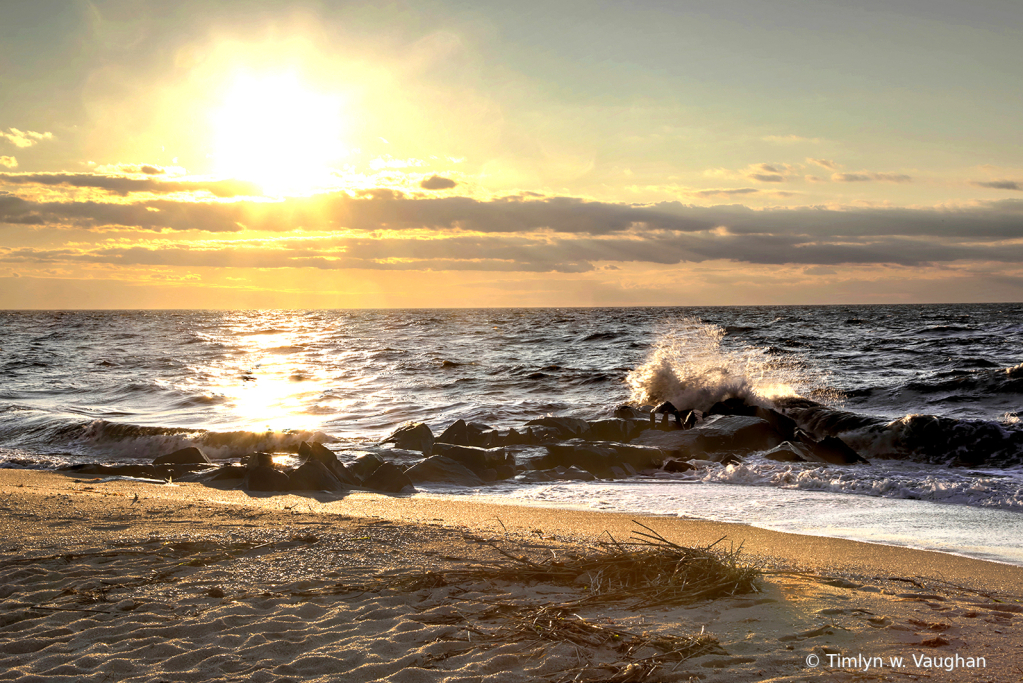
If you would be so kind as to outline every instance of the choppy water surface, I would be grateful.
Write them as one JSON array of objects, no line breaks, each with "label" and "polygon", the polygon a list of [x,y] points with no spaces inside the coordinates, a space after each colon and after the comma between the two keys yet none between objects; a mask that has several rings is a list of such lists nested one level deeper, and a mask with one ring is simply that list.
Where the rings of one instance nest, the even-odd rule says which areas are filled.
[{"label": "choppy water surface", "polygon": [[[213,457],[236,457],[254,449],[288,451],[307,439],[334,439],[344,448],[376,441],[405,420],[424,421],[438,432],[458,417],[508,428],[551,412],[592,419],[609,416],[616,404],[662,394],[700,403],[737,393],[770,399],[800,394],[859,415],[894,421],[916,414],[955,418],[958,425],[1010,436],[1020,428],[1016,414],[1023,405],[1023,304],[998,305],[333,311],[248,311],[0,312],[0,461],[10,466],[51,467],[69,462],[146,460],[174,448],[196,443]],[[1023,480],[1012,458],[968,472],[933,462],[878,461],[862,468],[778,464],[752,457],[744,465],[688,475],[714,490],[782,490],[930,501],[969,508],[1023,512]],[[678,513],[668,501],[655,511],[641,493],[611,495],[611,508]],[[555,488],[522,487],[520,494],[556,502]],[[870,450],[877,445],[860,440],[856,448]],[[585,492],[568,501],[586,505]]]}]

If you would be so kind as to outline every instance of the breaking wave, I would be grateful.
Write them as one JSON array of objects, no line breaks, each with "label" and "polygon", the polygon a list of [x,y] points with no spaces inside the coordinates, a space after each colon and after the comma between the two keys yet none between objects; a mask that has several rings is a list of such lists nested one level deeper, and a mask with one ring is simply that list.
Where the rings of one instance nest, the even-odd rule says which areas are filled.
[{"label": "breaking wave", "polygon": [[654,343],[652,351],[644,363],[627,374],[626,381],[631,391],[631,402],[641,405],[669,401],[679,409],[708,410],[714,403],[731,398],[740,398],[750,403],[771,407],[774,400],[787,397],[806,397],[822,403],[839,403],[842,395],[830,387],[828,373],[813,367],[803,359],[791,356],[779,357],[766,348],[757,348],[741,345],[725,346],[721,343],[728,330],[691,318],[686,318],[663,332]]}]

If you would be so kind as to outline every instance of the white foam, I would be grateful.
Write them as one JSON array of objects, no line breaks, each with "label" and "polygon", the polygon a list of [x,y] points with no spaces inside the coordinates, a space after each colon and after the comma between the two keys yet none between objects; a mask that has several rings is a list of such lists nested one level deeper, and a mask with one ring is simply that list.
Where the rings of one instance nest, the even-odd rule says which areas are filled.
[{"label": "white foam", "polygon": [[637,404],[654,404],[667,400],[680,409],[706,410],[719,401],[737,397],[768,407],[773,399],[799,396],[810,397],[823,402],[834,402],[839,394],[829,388],[829,376],[824,372],[814,368],[804,359],[791,356],[779,357],[768,355],[765,349],[739,345],[729,349],[721,344],[726,331],[718,326],[703,323],[694,318],[684,318],[658,335],[648,359],[628,374],[626,381],[631,390],[631,400]]}]

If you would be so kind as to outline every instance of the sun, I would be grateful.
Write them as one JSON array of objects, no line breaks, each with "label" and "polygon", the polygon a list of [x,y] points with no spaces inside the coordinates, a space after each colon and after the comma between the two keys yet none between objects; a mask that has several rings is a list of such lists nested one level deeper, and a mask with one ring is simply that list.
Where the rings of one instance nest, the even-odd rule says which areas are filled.
[{"label": "sun", "polygon": [[253,182],[261,186],[265,193],[278,195],[307,193],[329,184],[331,167],[344,153],[341,138],[343,121],[340,97],[322,94],[309,89],[293,73],[261,76],[240,75],[225,92],[222,106],[213,113],[213,159],[215,171],[220,175]]}]

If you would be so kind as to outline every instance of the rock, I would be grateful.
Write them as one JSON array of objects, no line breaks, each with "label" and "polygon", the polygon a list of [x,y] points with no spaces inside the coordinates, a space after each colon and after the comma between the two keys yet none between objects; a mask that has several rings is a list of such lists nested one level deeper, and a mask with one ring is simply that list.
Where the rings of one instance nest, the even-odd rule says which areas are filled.
[{"label": "rock", "polygon": [[611,469],[617,462],[615,458],[616,451],[609,447],[579,440],[572,440],[567,442],[558,444],[552,444],[545,446],[551,457],[551,461],[557,466],[569,467],[574,466],[583,469],[600,478],[613,478]]},{"label": "rock", "polygon": [[436,439],[436,443],[444,443],[456,445],[469,446],[469,438],[466,424],[464,420],[459,419],[442,432]]},{"label": "rock", "polygon": [[521,434],[511,427],[506,434],[502,435],[502,440],[505,445],[521,445],[529,443],[524,434]]},{"label": "rock", "polygon": [[510,458],[504,448],[496,448],[488,449],[475,447],[459,446],[447,444],[436,444],[437,453],[455,461],[479,475],[486,469],[495,469],[509,464],[514,468],[514,458]]},{"label": "rock", "polygon": [[806,451],[799,446],[789,441],[786,441],[763,454],[764,458],[780,462],[804,462],[808,460]]},{"label": "rock", "polygon": [[245,461],[245,465],[250,468],[257,467],[266,467],[273,468],[274,466],[273,458],[272,454],[263,452],[257,452],[248,456]]},{"label": "rock", "polygon": [[[414,483],[440,483],[464,486],[481,486],[485,482],[476,473],[451,458],[440,455],[433,455],[405,471],[405,475]],[[496,477],[494,470],[489,470]]]},{"label": "rock", "polygon": [[85,463],[61,467],[59,470],[81,474],[86,474],[154,479],[167,479],[160,476],[157,468],[152,465],[134,465],[110,466],[97,463]]},{"label": "rock", "polygon": [[204,478],[206,482],[219,481],[225,482],[232,481],[240,481],[245,475],[247,471],[245,467],[233,465],[226,465],[211,472]]},{"label": "rock", "polygon": [[325,491],[336,492],[348,490],[347,486],[340,481],[323,463],[316,460],[310,460],[289,474],[291,490]]},{"label": "rock", "polygon": [[676,424],[679,428],[683,427],[682,417],[679,410],[670,402],[663,402],[650,411],[649,416],[649,426],[652,427],[656,426],[656,415],[662,415],[661,427],[665,428],[669,426],[669,416],[674,416]]},{"label": "rock", "polygon": [[243,480],[243,488],[253,491],[275,492],[286,491],[291,488],[289,475],[267,466],[259,465],[248,470]]},{"label": "rock", "polygon": [[610,419],[589,422],[588,434],[587,438],[597,441],[606,441],[623,442],[628,441],[640,431],[640,427],[633,421],[625,419]]},{"label": "rock", "polygon": [[389,493],[397,493],[402,491],[407,487],[411,487],[414,491],[414,485],[407,475],[392,463],[384,462],[377,467],[369,477],[364,480],[363,485],[371,490]]},{"label": "rock", "polygon": [[750,417],[756,416],[757,410],[757,406],[747,404],[744,399],[735,397],[714,403],[707,412],[707,415],[749,416]]},{"label": "rock", "polygon": [[556,430],[557,434],[563,439],[579,437],[585,437],[589,429],[589,425],[585,420],[564,416],[557,417],[549,416],[532,420],[526,423],[529,426],[534,426],[545,427]]},{"label": "rock", "polygon": [[362,482],[369,478],[377,468],[384,463],[377,455],[371,453],[360,456],[352,463],[347,466],[347,469],[353,474]]},{"label": "rock", "polygon": [[340,462],[335,453],[318,442],[311,443],[301,442],[298,453],[306,462],[314,461],[322,463],[340,482],[349,487],[356,487],[361,486],[361,479]]},{"label": "rock", "polygon": [[[496,438],[496,431],[491,426],[477,422],[471,422],[466,425],[466,432],[469,446],[478,447],[489,447],[488,444],[495,445],[499,445],[494,440]],[[490,435],[492,431],[495,435]]]},{"label": "rock", "polygon": [[211,460],[199,449],[195,447],[187,447],[165,455],[155,458],[152,464],[156,465],[177,464],[211,464]]},{"label": "rock", "polygon": [[693,465],[686,461],[676,459],[672,459],[665,462],[662,469],[667,472],[676,473],[684,472],[696,469]]},{"label": "rock", "polygon": [[615,418],[631,420],[646,420],[649,411],[645,413],[630,405],[626,404],[623,404],[616,407],[613,414]]},{"label": "rock", "polygon": [[432,432],[428,426],[422,423],[409,423],[399,428],[381,443],[393,443],[398,448],[418,451],[427,456],[431,455],[433,446],[435,441]]},{"label": "rock", "polygon": [[551,477],[546,471],[536,470],[531,470],[516,476],[516,480],[523,483],[540,483],[553,481]]},{"label": "rock", "polygon": [[780,437],[786,441],[791,441],[796,438],[795,433],[797,426],[795,421],[779,412],[772,409],[757,407],[755,411],[755,416],[765,420],[777,432]]},{"label": "rock", "polygon": [[707,421],[692,430],[701,436],[697,446],[705,452],[710,453],[725,451],[738,452],[750,452],[771,449],[783,440],[766,420],[752,416],[736,415],[726,415]]},{"label": "rock", "polygon": [[598,478],[591,473],[574,466],[570,467],[560,466],[546,472],[551,479],[562,480],[593,481]]},{"label": "rock", "polygon": [[714,453],[710,456],[711,460],[725,466],[732,464],[740,464],[744,461],[739,455],[729,452],[720,452]]},{"label": "rock", "polygon": [[665,453],[657,448],[633,444],[626,444],[608,443],[603,444],[613,449],[616,454],[616,461],[633,467],[637,470],[654,469],[659,468],[666,458]]},{"label": "rock", "polygon": [[823,462],[831,464],[842,464],[869,463],[863,458],[840,439],[832,436],[827,436],[818,442],[800,429],[797,436],[807,452],[806,459],[812,462]]},{"label": "rock", "polygon": [[699,428],[687,430],[667,431],[651,430],[645,431],[632,441],[631,445],[645,446],[658,449],[667,457],[679,457],[686,458],[702,452],[697,445],[700,439],[700,432]]}]

